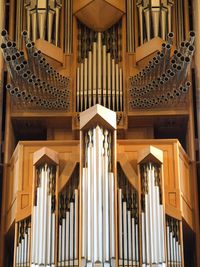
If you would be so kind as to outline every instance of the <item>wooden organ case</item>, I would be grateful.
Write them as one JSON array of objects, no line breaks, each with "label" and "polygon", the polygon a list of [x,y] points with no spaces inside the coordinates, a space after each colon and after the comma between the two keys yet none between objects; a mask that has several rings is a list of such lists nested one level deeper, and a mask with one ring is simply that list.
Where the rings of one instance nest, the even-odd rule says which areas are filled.
[{"label": "wooden organ case", "polygon": [[6,110],[2,209],[0,239],[0,266],[10,267],[103,266],[108,267],[120,266],[145,267],[150,266],[167,267],[200,266],[200,257],[198,250],[200,245],[199,230],[197,183],[195,167],[194,117],[192,108],[193,94],[192,75],[195,33],[191,28],[188,9],[190,1],[176,0],[86,0],[42,0],[38,1],[30,0],[17,1],[9,0],[6,5],[9,12],[9,24],[5,30],[1,24],[1,51],[5,64],[1,71],[6,73],[3,83],[6,96]]}]

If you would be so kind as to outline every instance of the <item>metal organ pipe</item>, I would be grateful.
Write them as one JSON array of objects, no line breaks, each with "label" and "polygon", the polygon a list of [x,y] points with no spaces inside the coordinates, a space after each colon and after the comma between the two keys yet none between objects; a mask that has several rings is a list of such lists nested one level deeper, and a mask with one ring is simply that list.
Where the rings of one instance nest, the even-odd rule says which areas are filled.
[{"label": "metal organ pipe", "polygon": [[106,266],[114,266],[115,262],[115,235],[114,212],[114,176],[112,172],[111,157],[111,150],[112,142],[111,133],[97,125],[97,126],[85,133],[85,159],[82,180],[82,217],[82,260],[84,266],[91,266],[94,264],[106,264]]},{"label": "metal organ pipe", "polygon": [[119,266],[139,266],[139,237],[138,216],[138,199],[136,190],[132,186],[124,174],[121,168],[118,168],[118,224],[119,228],[118,229],[119,251]]},{"label": "metal organ pipe", "polygon": [[45,265],[54,266],[55,264],[54,250],[55,242],[55,230],[56,232],[55,225],[55,168],[46,164],[37,168],[37,182],[35,194],[35,201],[33,209],[32,221],[33,221],[32,234],[32,238],[31,255],[32,253],[31,266],[36,267]]},{"label": "metal organ pipe", "polygon": [[30,263],[30,248],[31,242],[30,244],[31,228],[31,219],[29,218],[26,219],[17,223],[17,233],[16,252],[15,265],[16,267],[25,266],[30,266],[29,261]]},{"label": "metal organ pipe", "polygon": [[147,163],[141,167],[142,177],[142,212],[142,226],[141,224],[142,232],[142,264],[145,266],[153,266],[151,265],[165,266],[166,261],[165,256],[165,242],[164,235],[165,237],[164,222],[164,214],[161,196],[162,196],[160,182],[159,171],[159,167],[155,164],[151,163]]},{"label": "metal organ pipe", "polygon": [[[116,111],[123,111],[123,83],[122,70],[121,68],[114,58],[112,58],[111,53],[107,51],[107,46],[102,44],[102,34],[97,32],[97,42],[93,42],[91,51],[89,51],[83,61],[78,68],[80,71],[77,70],[77,89],[77,100],[79,99],[79,107],[77,101],[77,111],[79,112],[96,104],[97,103],[102,104],[107,107]],[[84,72],[81,71],[82,65],[84,63]],[[82,83],[84,84],[82,89]],[[84,105],[80,104],[84,102]]]}]

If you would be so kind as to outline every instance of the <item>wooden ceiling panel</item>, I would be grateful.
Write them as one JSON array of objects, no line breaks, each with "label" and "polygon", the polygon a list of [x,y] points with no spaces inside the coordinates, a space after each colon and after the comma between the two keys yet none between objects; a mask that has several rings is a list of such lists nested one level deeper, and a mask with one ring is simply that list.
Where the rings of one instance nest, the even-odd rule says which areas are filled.
[{"label": "wooden ceiling panel", "polygon": [[107,1],[103,0],[95,0],[91,1],[82,1],[86,3],[84,5],[80,3],[79,2],[79,6],[78,3],[74,4],[74,12],[77,18],[83,23],[90,28],[96,31],[104,31],[106,30],[116,23],[120,19],[123,14],[125,10],[124,4],[124,1],[118,2],[120,1],[115,1],[117,2],[111,0]]}]

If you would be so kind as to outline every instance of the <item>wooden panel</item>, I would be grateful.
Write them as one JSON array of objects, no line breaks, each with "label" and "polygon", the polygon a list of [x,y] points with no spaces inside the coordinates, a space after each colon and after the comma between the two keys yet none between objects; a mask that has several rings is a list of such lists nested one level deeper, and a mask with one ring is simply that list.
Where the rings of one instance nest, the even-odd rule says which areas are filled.
[{"label": "wooden panel", "polygon": [[122,140],[118,141],[118,151],[125,154],[129,161],[132,166],[138,175],[137,165],[138,153],[142,150],[147,146],[151,145],[163,151],[163,171],[164,185],[165,193],[164,191],[166,210],[167,214],[180,219],[181,214],[180,213],[180,195],[179,190],[180,192],[179,186],[178,171],[176,167],[177,148],[178,140],[169,140]]},{"label": "wooden panel", "polygon": [[180,148],[179,151],[178,165],[179,169],[179,182],[180,186],[181,202],[181,209],[182,215],[183,217],[192,229],[194,229],[193,210],[193,193],[194,195],[193,186],[193,180],[190,174],[190,167],[188,158],[184,151]]}]

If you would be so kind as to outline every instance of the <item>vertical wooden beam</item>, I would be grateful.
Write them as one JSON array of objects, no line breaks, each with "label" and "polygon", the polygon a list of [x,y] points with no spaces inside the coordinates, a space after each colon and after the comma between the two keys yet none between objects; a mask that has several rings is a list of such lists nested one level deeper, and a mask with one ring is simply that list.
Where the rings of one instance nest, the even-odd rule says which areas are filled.
[{"label": "vertical wooden beam", "polygon": [[[0,154],[1,152],[2,131],[2,112],[3,94],[3,80],[4,66],[4,62],[2,53],[0,53]],[[5,205],[3,204],[5,204],[2,198],[1,222],[0,229],[0,266],[3,266],[3,261],[4,243],[4,231],[3,233],[4,225],[4,220],[3,209]],[[1,0],[0,3],[0,32],[4,29],[5,25],[5,0]],[[2,192],[4,192],[5,187],[5,183],[6,182],[2,183]],[[2,177],[1,178],[2,180]]]},{"label": "vertical wooden beam", "polygon": [[[200,54],[200,11],[199,13],[200,7],[200,0],[194,0],[193,2],[192,0],[193,8],[193,19],[194,29],[196,33],[195,46],[195,70],[196,77],[195,75],[196,81],[196,101],[197,117],[198,137],[199,159],[200,157],[200,66],[199,62]],[[200,265],[200,255],[199,251],[200,243],[200,239],[199,218],[198,197],[198,186],[197,179],[196,170],[195,166],[192,166],[193,171],[194,187],[194,200],[195,220],[196,240],[197,265],[195,266],[199,267]]]}]

